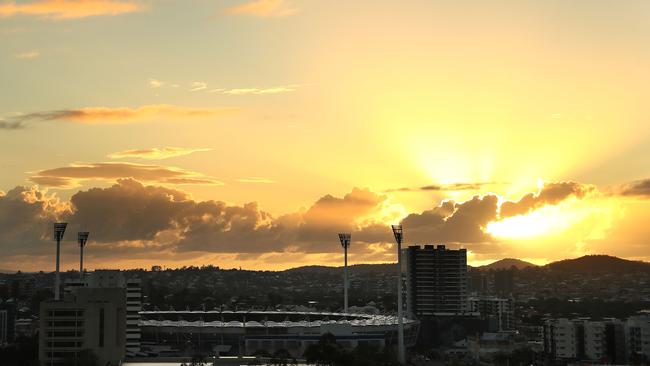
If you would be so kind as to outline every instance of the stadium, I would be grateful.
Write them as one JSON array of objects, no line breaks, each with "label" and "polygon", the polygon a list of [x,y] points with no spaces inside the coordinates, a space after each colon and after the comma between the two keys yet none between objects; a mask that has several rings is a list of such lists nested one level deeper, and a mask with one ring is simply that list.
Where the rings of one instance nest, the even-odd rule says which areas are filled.
[{"label": "stadium", "polygon": [[[317,343],[323,334],[332,333],[342,347],[350,349],[363,344],[380,346],[397,344],[398,319],[396,316],[324,312],[276,311],[214,311],[142,311],[140,323],[142,351],[149,356],[179,356],[202,352],[225,355],[250,355],[262,352],[270,353],[282,349],[289,351],[295,357],[301,357],[306,347],[313,343]],[[408,347],[415,343],[420,325],[416,320],[403,318],[405,342]]]}]

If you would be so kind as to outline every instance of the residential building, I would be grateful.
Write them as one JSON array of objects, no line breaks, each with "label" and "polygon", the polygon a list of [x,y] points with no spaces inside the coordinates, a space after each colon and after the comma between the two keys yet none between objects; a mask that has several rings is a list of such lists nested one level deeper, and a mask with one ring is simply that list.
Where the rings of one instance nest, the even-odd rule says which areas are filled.
[{"label": "residential building", "polygon": [[625,332],[627,351],[630,358],[633,359],[644,356],[648,359],[650,359],[650,314],[645,314],[643,315],[639,315],[628,318],[625,324]]},{"label": "residential building", "polygon": [[566,360],[577,359],[581,352],[581,328],[576,326],[574,321],[564,318],[558,319],[550,319],[545,322],[544,329],[544,348],[546,353],[550,354],[553,358]]},{"label": "residential building", "polygon": [[7,301],[5,302],[0,302],[0,345],[10,343],[14,340],[15,336],[14,331],[15,327],[16,311],[16,307],[13,301]]},{"label": "residential building", "polygon": [[472,296],[468,298],[467,311],[474,313],[480,313],[481,318],[489,320],[490,328],[491,331],[497,331],[512,330],[515,328],[514,303],[514,298],[504,298],[492,296]]},{"label": "residential building", "polygon": [[604,362],[614,364],[625,364],[631,359],[633,350],[643,348],[636,348],[637,344],[643,344],[643,337],[638,335],[643,333],[636,331],[644,326],[642,321],[638,322],[633,319],[626,322],[610,318],[598,320],[593,320],[581,318],[575,319],[547,319],[544,328],[544,348],[546,353],[556,360],[565,361],[579,361]]},{"label": "residential building", "polygon": [[439,314],[451,315],[465,313],[467,309],[467,270],[466,249],[449,250],[443,245],[426,245],[422,246],[410,246],[406,252],[407,312],[416,317],[424,317]]},{"label": "residential building", "polygon": [[511,296],[514,291],[514,271],[511,269],[499,269],[494,271],[494,291],[497,295],[502,296]]}]

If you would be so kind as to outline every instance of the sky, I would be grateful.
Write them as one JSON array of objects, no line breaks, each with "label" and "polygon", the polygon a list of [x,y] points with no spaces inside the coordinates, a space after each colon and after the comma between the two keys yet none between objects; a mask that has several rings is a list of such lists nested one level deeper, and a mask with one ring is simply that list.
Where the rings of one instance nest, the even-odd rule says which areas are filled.
[{"label": "sky", "polygon": [[650,3],[645,1],[480,0],[436,1],[192,0],[0,0],[0,261],[0,269],[53,270],[52,222],[69,222],[62,250],[63,269],[78,267],[77,231],[91,232],[84,261],[88,268],[136,268],[214,265],[226,268],[281,269],[305,265],[342,265],[338,232],[352,233],[350,263],[385,263],[397,258],[389,224],[403,224],[405,245],[439,244],[468,249],[468,263],[479,265],[510,256],[538,264],[590,254],[607,254],[650,262],[650,108]]}]

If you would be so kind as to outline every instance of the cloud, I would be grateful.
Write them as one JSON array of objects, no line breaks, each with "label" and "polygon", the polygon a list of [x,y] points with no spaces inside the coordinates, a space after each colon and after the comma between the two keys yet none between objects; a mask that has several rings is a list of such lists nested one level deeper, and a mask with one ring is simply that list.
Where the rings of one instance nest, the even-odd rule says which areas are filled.
[{"label": "cloud", "polygon": [[149,120],[153,118],[203,118],[222,115],[232,112],[234,110],[227,108],[195,108],[163,104],[156,105],[146,105],[135,108],[130,108],[122,107],[118,108],[100,107],[92,107],[76,109],[71,109],[37,112],[15,116],[5,121],[16,129],[24,127],[25,123],[31,121],[46,121],[59,120],[71,122],[88,124],[111,123],[125,123],[145,120]]},{"label": "cloud", "polygon": [[234,95],[241,95],[254,94],[258,95],[269,94],[274,94],[291,92],[296,90],[296,86],[279,86],[281,87],[261,88],[238,88],[221,90],[223,94]]},{"label": "cloud", "polygon": [[476,196],[466,202],[458,203],[451,201],[443,201],[439,206],[421,213],[413,213],[404,218],[401,223],[408,231],[408,240],[412,242],[437,242],[478,243],[490,241],[491,237],[484,232],[488,223],[498,218],[498,196],[489,194],[481,197]]},{"label": "cloud", "polygon": [[151,88],[156,88],[171,87],[176,88],[180,86],[178,84],[174,84],[166,81],[159,80],[154,78],[150,78],[148,83]]},{"label": "cloud", "polygon": [[518,215],[523,215],[535,209],[548,205],[554,205],[572,196],[578,198],[582,198],[589,193],[595,191],[595,187],[591,185],[587,185],[575,182],[560,182],[556,183],[546,183],[538,193],[529,193],[516,202],[507,201],[502,203],[500,210],[500,217],[508,217]]},{"label": "cloud", "polygon": [[650,179],[643,179],[645,180],[640,180],[627,184],[622,187],[621,194],[625,196],[634,196],[650,198]]},{"label": "cloud", "polygon": [[20,15],[37,16],[49,19],[62,20],[75,19],[96,16],[113,16],[121,14],[143,11],[144,7],[139,3],[132,1],[104,0],[39,0],[23,3],[17,3],[14,1],[8,1],[0,4],[0,17],[7,17]]},{"label": "cloud", "polygon": [[[352,234],[351,258],[358,262],[394,260],[394,243],[388,223],[397,221],[386,219],[385,213],[391,206],[388,196],[356,187],[343,196],[324,195],[307,208],[287,214],[275,216],[261,209],[257,203],[231,204],[216,200],[198,201],[179,189],[155,185],[147,185],[132,178],[124,178],[105,188],[93,188],[77,192],[66,202],[61,202],[52,195],[34,188],[18,187],[4,195],[0,194],[0,224],[10,229],[0,232],[0,243],[7,256],[36,256],[49,254],[51,248],[42,242],[50,240],[51,223],[55,220],[69,221],[69,231],[91,231],[89,256],[101,264],[109,260],[148,259],[154,251],[157,258],[166,258],[170,262],[212,255],[228,255],[246,259],[271,260],[283,255],[325,258],[341,251],[336,233],[347,232]],[[462,202],[444,201],[429,210],[401,216],[407,243],[434,243],[459,244],[469,249],[476,256],[501,256],[504,251],[503,242],[486,233],[488,223],[499,220],[499,198],[491,193]],[[117,175],[110,168],[92,166],[77,170],[73,168],[41,175],[46,179],[114,179]],[[546,195],[569,198],[576,194],[559,194],[568,188],[562,183],[548,184]],[[139,173],[139,180],[153,181],[185,178],[149,172]],[[135,169],[128,164],[125,170]],[[587,207],[591,202],[582,202]],[[97,173],[106,170],[110,173]]]},{"label": "cloud", "polygon": [[27,51],[29,52],[18,53],[20,54],[15,54],[14,57],[18,59],[29,60],[35,59],[41,56],[39,51]]},{"label": "cloud", "polygon": [[112,159],[137,158],[151,160],[159,160],[188,155],[197,152],[202,152],[211,151],[211,148],[191,148],[169,147],[164,147],[160,148],[136,149],[122,151],[109,154],[108,157]]},{"label": "cloud", "polygon": [[160,236],[160,233],[173,228],[174,221],[186,210],[194,204],[186,194],[177,190],[162,187],[146,186],[132,179],[121,179],[109,188],[94,188],[74,194],[70,200],[72,211],[65,219],[73,225],[91,232],[94,241],[103,242],[150,241]]},{"label": "cloud", "polygon": [[102,163],[80,163],[58,168],[42,170],[29,178],[32,182],[46,186],[61,188],[70,188],[78,186],[81,182],[89,180],[105,180],[112,181],[122,178],[131,178],[142,181],[162,184],[185,185],[221,185],[224,184],[212,178],[193,172],[177,168],[155,165],[149,165],[130,163],[123,163],[106,162]]},{"label": "cloud", "polygon": [[429,191],[452,191],[475,190],[479,190],[485,186],[498,184],[496,183],[490,183],[478,182],[476,183],[462,183],[440,184],[429,185],[423,186],[416,188],[405,187],[389,189],[384,192],[406,192]]},{"label": "cloud", "polygon": [[189,91],[193,91],[191,92],[203,90],[207,89],[207,83],[203,82],[195,81],[190,84],[190,88]]},{"label": "cloud", "polygon": [[0,119],[0,129],[13,130],[20,129],[24,127],[22,123],[19,121],[5,121],[7,120]]},{"label": "cloud", "polygon": [[[292,92],[302,85],[300,84],[294,84],[281,86],[265,87],[264,88],[258,87],[236,88],[214,88],[208,89],[208,83],[201,81],[195,81],[190,84],[188,91],[192,92],[203,91],[210,93],[216,93],[228,95],[257,95],[276,94]],[[176,86],[178,85],[168,83],[157,79],[150,79],[149,84],[152,88],[160,88],[166,86]]]},{"label": "cloud", "polygon": [[292,15],[298,12],[298,9],[292,6],[286,0],[254,0],[243,4],[228,8],[225,11],[226,14],[235,15],[243,15],[263,18],[282,17]]},{"label": "cloud", "polygon": [[269,184],[276,183],[276,181],[264,178],[258,177],[249,177],[247,178],[242,178],[236,179],[237,182],[246,183],[258,183]]},{"label": "cloud", "polygon": [[18,186],[4,194],[0,191],[0,225],[3,229],[0,233],[0,248],[4,256],[19,253],[52,253],[51,246],[44,244],[52,242],[52,223],[69,211],[68,205],[59,201],[54,195],[48,195],[46,191],[40,191],[33,187],[29,188]]}]

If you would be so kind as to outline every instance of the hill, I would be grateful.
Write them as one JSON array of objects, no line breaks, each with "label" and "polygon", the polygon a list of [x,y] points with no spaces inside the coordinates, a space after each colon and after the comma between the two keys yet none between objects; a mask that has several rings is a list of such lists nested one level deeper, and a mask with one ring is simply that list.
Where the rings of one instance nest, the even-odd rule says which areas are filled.
[{"label": "hill", "polygon": [[556,271],[569,272],[578,273],[623,273],[650,272],[650,263],[639,261],[633,261],[607,255],[587,255],[573,259],[568,259],[550,263],[543,267]]},{"label": "hill", "polygon": [[[384,264],[361,264],[349,265],[349,270],[359,274],[367,274],[388,273],[396,271],[396,264],[392,263],[388,263]],[[343,272],[343,266],[338,267],[315,265],[311,265],[309,266],[305,266],[288,269],[281,272],[292,273],[317,274],[334,274]]]},{"label": "hill", "polygon": [[485,270],[493,269],[496,270],[505,269],[509,269],[514,266],[515,268],[520,269],[531,267],[537,267],[532,263],[517,259],[513,258],[505,258],[494,262],[490,264],[478,267],[478,269]]}]

